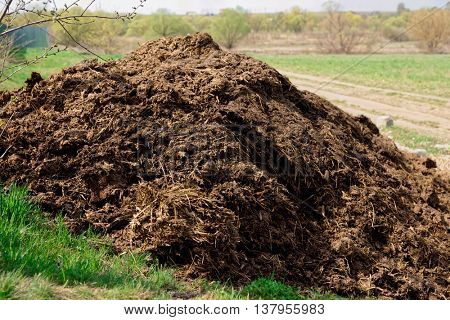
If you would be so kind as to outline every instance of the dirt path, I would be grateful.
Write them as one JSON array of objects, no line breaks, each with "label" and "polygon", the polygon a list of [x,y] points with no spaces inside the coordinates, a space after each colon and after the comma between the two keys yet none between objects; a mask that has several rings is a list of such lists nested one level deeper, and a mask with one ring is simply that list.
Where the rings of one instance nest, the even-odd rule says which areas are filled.
[{"label": "dirt path", "polygon": [[344,110],[354,115],[363,114],[369,117],[375,122],[380,115],[388,115],[392,117],[397,125],[406,128],[414,130],[419,133],[434,137],[444,141],[450,141],[450,99],[443,97],[378,88],[370,87],[337,81],[328,84],[329,78],[307,75],[286,71],[280,71],[285,75],[290,78],[291,82],[301,89],[311,91],[331,101]]}]

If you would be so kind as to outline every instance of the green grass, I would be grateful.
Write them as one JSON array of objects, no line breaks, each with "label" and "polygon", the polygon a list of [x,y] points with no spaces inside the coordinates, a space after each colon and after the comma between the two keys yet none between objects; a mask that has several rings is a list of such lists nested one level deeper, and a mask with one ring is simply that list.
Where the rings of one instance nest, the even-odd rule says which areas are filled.
[{"label": "green grass", "polygon": [[[37,63],[30,65],[13,75],[12,78],[0,84],[0,90],[11,90],[19,88],[23,86],[25,81],[30,75],[32,71],[38,71],[45,79],[52,74],[59,72],[61,69],[72,66],[84,60],[96,58],[93,55],[84,53],[79,53],[68,50],[51,55],[44,59],[40,59]],[[42,49],[34,48],[30,48],[21,50],[20,55],[21,59],[25,61],[31,61],[42,55],[44,51]],[[103,58],[108,59],[115,59],[120,57],[120,55],[104,55]],[[14,72],[14,68],[9,70]],[[4,73],[8,74],[8,70]],[[13,68],[13,65],[8,66]]]},{"label": "green grass", "polygon": [[375,87],[446,97],[450,97],[450,55],[400,54],[392,54],[374,55],[353,68],[345,71],[350,66],[365,56],[363,55],[274,55],[250,54],[254,57],[263,61],[276,68],[302,73],[329,77],[333,77],[345,72],[338,80]]},{"label": "green grass", "polygon": [[241,290],[240,294],[249,299],[260,300],[305,300],[309,299],[318,300],[330,300],[343,299],[336,295],[328,293],[323,293],[319,291],[309,291],[307,295],[303,294],[298,290],[272,278],[261,278],[255,280],[248,284]]},{"label": "green grass", "polygon": [[273,300],[297,300],[302,299],[302,296],[293,288],[275,280],[266,278],[261,278],[252,282],[243,288],[242,293],[254,299]]},{"label": "green grass", "polygon": [[433,137],[428,136],[420,134],[412,130],[395,126],[383,129],[383,132],[391,136],[393,140],[403,146],[407,147],[411,149],[422,149],[426,150],[430,154],[437,155],[448,154],[448,150],[439,149],[434,146],[440,144],[444,144],[446,141],[441,141]]},{"label": "green grass", "polygon": [[114,253],[108,240],[100,237],[89,231],[77,236],[71,234],[65,226],[61,217],[54,220],[47,219],[39,212],[38,208],[27,200],[27,194],[26,189],[12,186],[7,193],[0,192],[0,271],[0,297],[6,298],[13,293],[14,279],[19,282],[28,281],[37,277],[55,285],[64,286],[92,285],[104,289],[110,289],[119,288],[123,291],[129,291],[132,296],[146,292],[147,296],[158,297],[167,297],[170,292],[183,290],[182,286],[176,281],[172,270],[160,268],[156,265],[147,265],[146,255],[130,253],[119,256]]},{"label": "green grass", "polygon": [[[243,288],[235,288],[230,285],[211,282],[201,279],[191,281],[180,279],[176,276],[176,270],[150,263],[146,254],[130,253],[118,255],[114,253],[110,241],[89,231],[79,235],[70,234],[61,217],[51,219],[44,216],[36,205],[30,202],[25,188],[11,186],[7,191],[0,187],[0,299],[170,299],[176,297],[187,297],[193,299],[306,299],[296,289],[271,279],[258,279]],[[312,292],[309,297],[317,299],[337,298],[335,296]]]}]

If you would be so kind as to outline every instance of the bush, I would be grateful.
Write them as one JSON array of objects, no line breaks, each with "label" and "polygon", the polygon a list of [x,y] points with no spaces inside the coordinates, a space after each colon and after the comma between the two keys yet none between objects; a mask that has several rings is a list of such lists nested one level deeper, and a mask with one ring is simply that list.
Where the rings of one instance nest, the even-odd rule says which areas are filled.
[{"label": "bush", "polygon": [[149,25],[150,31],[149,35],[154,35],[158,37],[164,37],[176,35],[185,35],[193,31],[193,28],[180,16],[172,14],[168,11],[164,9],[160,9],[154,14],[150,16]]},{"label": "bush", "polygon": [[212,34],[216,41],[217,41],[229,49],[235,46],[236,43],[250,32],[250,28],[247,22],[246,16],[245,12],[239,10],[231,9],[224,9],[220,14],[214,21],[212,27]]},{"label": "bush", "polygon": [[128,29],[127,35],[143,37],[150,39],[179,35],[185,35],[194,31],[194,28],[181,16],[171,13],[165,9],[161,9],[149,16],[140,17],[131,22]]},{"label": "bush", "polygon": [[394,41],[406,41],[410,40],[407,32],[404,32],[407,30],[410,18],[410,12],[403,12],[402,14],[393,16],[384,21],[383,28],[383,36],[388,39]]},{"label": "bush", "polygon": [[267,31],[269,28],[269,22],[270,20],[269,15],[265,14],[257,13],[253,13],[248,15],[247,20],[248,24],[250,27],[251,31],[256,32]]},{"label": "bush", "polygon": [[445,9],[424,10],[426,9],[417,11],[413,15],[410,23],[411,33],[412,37],[420,42],[420,44],[427,52],[432,53],[439,52],[444,44],[450,43],[450,11]]},{"label": "bush", "polygon": [[302,32],[307,22],[307,18],[305,13],[298,7],[293,7],[292,9],[287,12],[286,11],[283,15],[283,29],[286,31],[293,32],[297,33]]}]

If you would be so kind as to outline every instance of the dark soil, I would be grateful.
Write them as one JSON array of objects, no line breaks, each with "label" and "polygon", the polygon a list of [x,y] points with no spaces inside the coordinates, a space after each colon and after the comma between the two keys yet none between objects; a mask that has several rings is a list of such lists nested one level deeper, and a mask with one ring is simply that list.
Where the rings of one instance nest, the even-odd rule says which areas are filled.
[{"label": "dark soil", "polygon": [[439,175],[433,162],[409,158],[398,150],[393,143],[380,135],[376,127],[365,117],[353,117],[312,93],[298,90],[283,76],[265,64],[248,57],[223,51],[205,34],[149,42],[124,59],[105,63],[87,61],[44,80],[37,73],[18,92],[1,94],[0,182],[26,184],[45,211],[55,215],[62,211],[74,233],[91,227],[111,235],[118,250],[137,249],[153,253],[161,262],[179,265],[189,274],[242,283],[263,275],[271,275],[304,288],[319,288],[344,295],[396,298],[449,298],[449,248],[448,243],[449,179]]}]

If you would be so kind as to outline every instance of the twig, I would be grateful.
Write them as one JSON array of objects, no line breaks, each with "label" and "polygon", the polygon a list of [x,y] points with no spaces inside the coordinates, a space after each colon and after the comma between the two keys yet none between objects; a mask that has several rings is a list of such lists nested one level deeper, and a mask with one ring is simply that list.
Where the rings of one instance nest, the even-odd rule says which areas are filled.
[{"label": "twig", "polygon": [[0,24],[2,24],[2,22],[5,17],[6,16],[13,1],[14,0],[8,0],[6,3],[4,10],[2,13],[2,15],[0,17]]},{"label": "twig", "polygon": [[73,41],[79,46],[84,49],[88,52],[105,62],[108,61],[102,57],[91,50],[85,46],[75,39],[72,35],[67,29],[64,25],[64,24],[59,21],[56,22],[64,29],[64,30],[69,36],[72,40]]},{"label": "twig", "polygon": [[87,18],[94,19],[103,19],[116,20],[117,18],[118,17],[109,16],[91,15],[87,16],[74,15],[70,16],[60,17],[53,16],[52,18],[44,19],[27,23],[23,25],[12,28],[1,33],[0,32],[0,37],[2,37],[9,34],[22,29],[26,27],[42,24],[49,22],[55,22],[59,23],[64,22],[64,24],[66,20],[76,20],[80,18],[89,19]]},{"label": "twig", "polygon": [[9,146],[5,151],[0,157],[1,160],[6,154],[12,146]]},{"label": "twig", "polygon": [[92,0],[89,4],[89,6],[88,4],[82,13],[81,16],[85,16],[84,15],[95,1],[96,0]]},{"label": "twig", "polygon": [[1,79],[0,78],[0,83],[2,83],[8,80],[14,75],[20,71],[24,69],[30,65],[34,64],[39,61],[46,58],[47,57],[58,53],[64,50],[58,50],[58,51],[54,53],[50,53],[50,51],[54,49],[56,47],[54,46],[50,48],[45,50],[45,51],[42,55],[38,56],[32,60],[31,61],[27,61],[19,65],[14,66],[13,68],[17,68],[14,71],[7,76]]},{"label": "twig", "polygon": [[[84,15],[87,11],[87,9],[96,1],[92,1],[87,7],[85,11],[81,14],[65,16],[62,16],[62,14],[67,13],[71,6],[78,5],[79,0],[77,0],[61,12],[51,16],[45,15],[38,12],[31,10],[27,12],[34,12],[40,16],[44,16],[47,18],[39,20],[30,22],[14,28],[8,29],[1,33],[0,32],[0,37],[4,37],[4,36],[26,27],[42,24],[49,22],[67,23],[68,20],[87,19],[105,19],[114,20],[127,18],[130,19],[136,15],[139,8],[143,7],[146,0],[139,0],[139,5],[132,7],[133,11],[127,14],[117,14],[116,16],[98,15]],[[25,10],[25,5],[15,10],[18,13]]]}]

